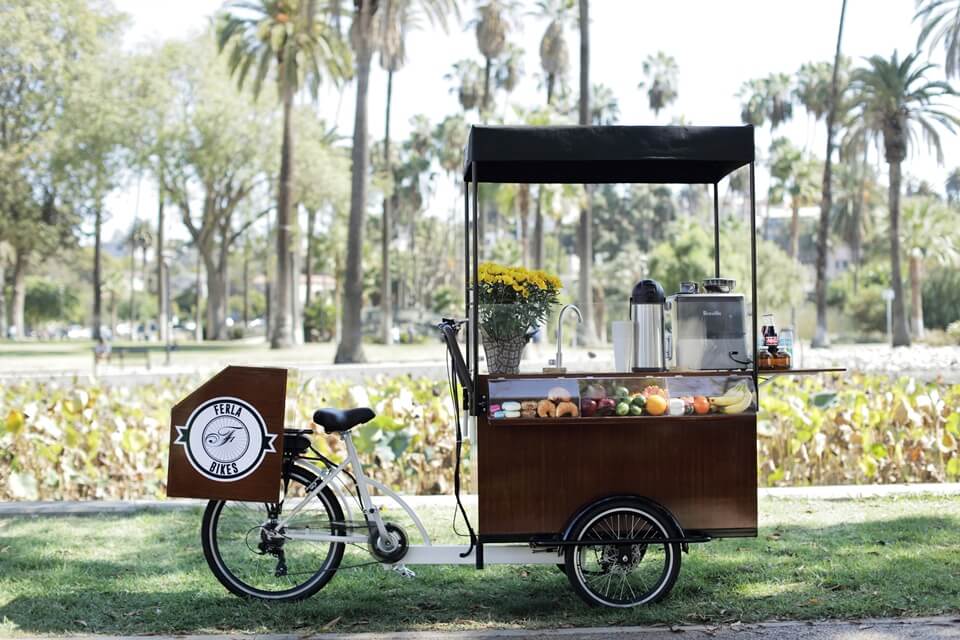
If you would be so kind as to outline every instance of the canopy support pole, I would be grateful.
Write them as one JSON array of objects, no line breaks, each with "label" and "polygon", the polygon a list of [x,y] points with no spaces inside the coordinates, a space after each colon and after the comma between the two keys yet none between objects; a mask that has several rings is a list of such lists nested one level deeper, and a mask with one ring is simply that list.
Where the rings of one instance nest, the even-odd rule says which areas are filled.
[{"label": "canopy support pole", "polygon": [[749,167],[750,213],[751,265],[751,293],[752,345],[749,351],[753,354],[752,365],[754,387],[758,389],[758,355],[757,351],[758,339],[757,276],[756,220],[755,179],[755,163],[751,160]]},{"label": "canopy support pole", "polygon": [[[464,181],[464,262],[465,318],[469,321],[471,312],[471,292],[470,269],[471,262],[470,233],[470,201],[469,196],[470,182]],[[468,322],[466,358],[467,369],[474,376],[471,344],[472,324]],[[472,407],[473,397],[472,383],[470,389],[464,389],[465,396],[464,400],[466,408]]]},{"label": "canopy support pole", "polygon": [[713,186],[714,212],[714,250],[715,272],[715,277],[720,279],[720,245],[719,217],[718,183],[714,182]]},{"label": "canopy support pole", "polygon": [[479,222],[478,197],[479,187],[477,163],[473,162],[471,168],[472,173],[473,197],[472,238],[473,242],[472,261],[472,288],[473,310],[470,320],[470,329],[473,339],[472,347],[473,367],[473,386],[471,402],[472,415],[479,415],[479,389],[480,385],[479,376],[480,371],[479,362],[479,239]]}]

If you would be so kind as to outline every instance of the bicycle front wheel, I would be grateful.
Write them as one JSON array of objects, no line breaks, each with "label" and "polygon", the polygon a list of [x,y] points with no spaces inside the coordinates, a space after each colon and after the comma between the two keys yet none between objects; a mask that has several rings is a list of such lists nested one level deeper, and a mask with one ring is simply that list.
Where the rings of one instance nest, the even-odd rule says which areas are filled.
[{"label": "bicycle front wheel", "polygon": [[[272,601],[297,601],[313,595],[330,581],[341,563],[345,543],[284,538],[282,530],[277,531],[277,522],[282,519],[284,509],[290,511],[308,496],[307,488],[316,478],[314,473],[299,467],[289,467],[284,470],[281,485],[278,489],[278,502],[273,504],[218,500],[209,502],[203,516],[201,535],[204,555],[211,570],[224,587],[236,595]],[[327,487],[307,502],[290,524],[299,530],[336,535],[346,535],[343,511],[333,492]]]}]

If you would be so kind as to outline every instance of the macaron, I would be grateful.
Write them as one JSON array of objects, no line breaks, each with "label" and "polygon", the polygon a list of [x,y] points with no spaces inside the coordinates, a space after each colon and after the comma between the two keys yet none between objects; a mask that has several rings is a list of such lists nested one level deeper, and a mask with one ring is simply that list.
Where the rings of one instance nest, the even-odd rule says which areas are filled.
[{"label": "macaron", "polygon": [[502,403],[502,408],[504,411],[511,412],[515,411],[519,412],[521,409],[521,403],[517,401],[508,401]]}]

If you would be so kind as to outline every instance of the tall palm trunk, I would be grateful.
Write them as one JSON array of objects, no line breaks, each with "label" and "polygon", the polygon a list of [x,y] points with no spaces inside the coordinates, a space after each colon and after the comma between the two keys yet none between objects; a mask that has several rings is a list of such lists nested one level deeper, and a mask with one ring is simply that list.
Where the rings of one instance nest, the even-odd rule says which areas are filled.
[{"label": "tall palm trunk", "polygon": [[[369,159],[367,121],[367,103],[372,53],[372,47],[365,41],[356,54],[356,77],[357,87],[352,155],[351,200],[348,230],[341,339],[335,357],[335,363],[365,362],[362,346],[362,309],[363,299],[362,270],[363,234],[366,209],[367,182],[366,175]],[[372,20],[372,16],[364,15],[370,11],[369,4],[361,0],[361,7],[355,20]],[[367,39],[361,34],[360,39]]]},{"label": "tall palm trunk", "polygon": [[[597,340],[593,304],[592,269],[593,256],[592,237],[592,196],[593,190],[591,185],[585,185],[585,203],[580,212],[577,238],[580,255],[578,281],[578,300],[584,321],[579,326],[580,343],[586,345],[594,344]],[[590,85],[589,0],[579,0],[580,60],[579,87],[579,125],[590,125]]]},{"label": "tall palm trunk", "polygon": [[94,290],[93,313],[93,328],[92,335],[95,340],[101,339],[102,309],[102,211],[99,205],[95,209],[94,251],[93,286]]},{"label": "tall palm trunk", "polygon": [[816,328],[812,346],[817,348],[830,346],[827,331],[827,262],[829,219],[832,206],[832,155],[834,147],[834,140],[838,87],[838,71],[846,5],[846,0],[842,0],[841,10],[831,82],[831,98],[826,118],[827,134],[827,142],[823,176],[821,206],[817,239],[816,282],[815,296],[816,300]]},{"label": "tall palm trunk", "polygon": [[790,256],[792,260],[797,261],[799,252],[799,204],[796,199],[792,199],[791,204],[790,244]]},{"label": "tall palm trunk", "polygon": [[[13,278],[13,293],[11,326],[16,328],[16,335],[17,339],[25,337],[25,319],[26,275],[28,264],[28,257],[26,252],[20,248],[15,251]],[[95,243],[95,283],[98,282],[99,248],[100,234],[97,232]],[[99,229],[99,216],[97,222],[97,229]],[[95,338],[100,337],[95,334]]]},{"label": "tall palm trunk", "polygon": [[4,259],[0,256],[0,339],[3,339],[7,337],[7,303],[5,291],[5,266]]},{"label": "tall palm trunk", "polygon": [[275,284],[276,294],[271,341],[271,349],[288,348],[292,342],[292,327],[290,273],[289,232],[292,202],[293,168],[293,146],[292,123],[293,88],[289,83],[285,83],[283,98],[283,132],[277,214],[277,242],[276,246],[277,268]]},{"label": "tall palm trunk", "polygon": [[853,218],[853,233],[851,241],[851,248],[853,263],[853,291],[855,295],[858,291],[860,264],[860,259],[862,238],[861,231],[866,184],[868,172],[868,152],[869,146],[864,144],[858,192],[854,201]]},{"label": "tall palm trunk", "polygon": [[[307,237],[305,273],[305,287],[304,308],[310,305],[312,297],[313,271],[315,239],[314,238],[317,210],[311,209],[307,211]],[[305,340],[309,339],[306,332]]]},{"label": "tall palm trunk", "polygon": [[490,89],[492,69],[492,58],[485,58],[484,84],[483,95],[481,103],[480,113],[482,122],[486,122],[486,114],[489,110],[491,101]]},{"label": "tall palm trunk", "polygon": [[[392,343],[392,302],[389,246],[392,232],[392,216],[391,207],[392,193],[387,193],[384,198],[383,206],[381,249],[382,256],[381,275],[381,314],[382,320],[381,329],[383,342],[388,345]],[[388,176],[393,177],[390,155],[390,128],[393,76],[394,72],[388,69],[385,117],[384,162]]]},{"label": "tall palm trunk", "polygon": [[520,185],[517,201],[519,210],[518,214],[520,218],[520,232],[521,248],[522,266],[529,267],[530,259],[529,232],[530,187],[527,183]]},{"label": "tall palm trunk", "polygon": [[546,91],[547,89],[547,104],[548,106],[552,105],[554,92],[555,80],[556,77],[555,74],[547,74]]},{"label": "tall palm trunk", "polygon": [[911,342],[907,326],[904,301],[900,257],[900,241],[899,234],[901,170],[900,160],[889,161],[889,190],[890,220],[891,274],[894,296],[892,312],[893,318],[893,332],[892,343],[893,347],[902,346],[910,346]]},{"label": "tall palm trunk", "polygon": [[922,282],[923,254],[919,249],[915,248],[910,250],[909,261],[909,271],[911,291],[911,326],[914,338],[921,340],[925,337],[925,333],[923,315],[922,292]]},{"label": "tall palm trunk", "polygon": [[136,251],[136,245],[131,237],[130,276],[130,295],[129,302],[128,317],[130,328],[130,335],[131,339],[136,339],[135,331],[135,327],[138,314],[135,313],[136,303],[135,289]]},{"label": "tall palm trunk", "polygon": [[164,343],[167,341],[168,323],[168,315],[169,311],[166,307],[166,290],[167,284],[164,277],[164,259],[163,255],[164,247],[164,198],[162,170],[161,168],[161,176],[158,182],[158,199],[156,257],[157,299],[159,340]]}]

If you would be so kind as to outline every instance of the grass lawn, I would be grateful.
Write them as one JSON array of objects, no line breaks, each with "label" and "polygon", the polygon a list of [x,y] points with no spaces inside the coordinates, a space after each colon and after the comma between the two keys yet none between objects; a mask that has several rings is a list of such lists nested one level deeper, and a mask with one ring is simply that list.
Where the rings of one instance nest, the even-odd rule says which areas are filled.
[{"label": "grass lawn", "polygon": [[[573,593],[565,577],[553,567],[492,567],[480,572],[468,567],[415,567],[419,577],[410,581],[376,566],[341,571],[325,589],[305,602],[285,606],[246,602],[228,594],[207,569],[198,543],[199,512],[146,513],[125,517],[69,517],[0,520],[0,634],[75,633],[134,634],[154,633],[372,631],[498,627],[553,627],[661,623],[708,623],[769,620],[933,615],[960,611],[960,500],[955,498],[913,497],[851,501],[761,499],[761,531],[758,539],[728,539],[695,546],[684,559],[680,577],[671,595],[659,605],[616,611],[587,608]],[[456,541],[450,530],[450,510],[423,509],[429,530],[442,542]],[[364,560],[359,552],[344,563]]]},{"label": "grass lawn", "polygon": [[[287,349],[271,350],[265,342],[254,340],[229,342],[180,343],[171,356],[171,366],[209,369],[230,363],[300,365],[307,364],[316,365],[333,363],[337,345],[333,343],[312,343]],[[20,342],[0,341],[0,373],[55,371],[67,370],[88,373],[92,371],[93,359],[93,341],[79,340],[75,341],[28,341]],[[364,349],[369,362],[441,361],[445,355],[440,342],[429,341],[423,344],[405,345],[393,345],[365,344]],[[165,359],[164,346],[158,343],[130,342],[119,341],[112,344],[114,348],[125,346],[148,347],[151,351],[150,360],[154,368],[162,367]],[[125,370],[144,369],[145,356],[132,354],[125,357]],[[122,371],[118,357],[110,364],[100,366],[101,373]]]}]

